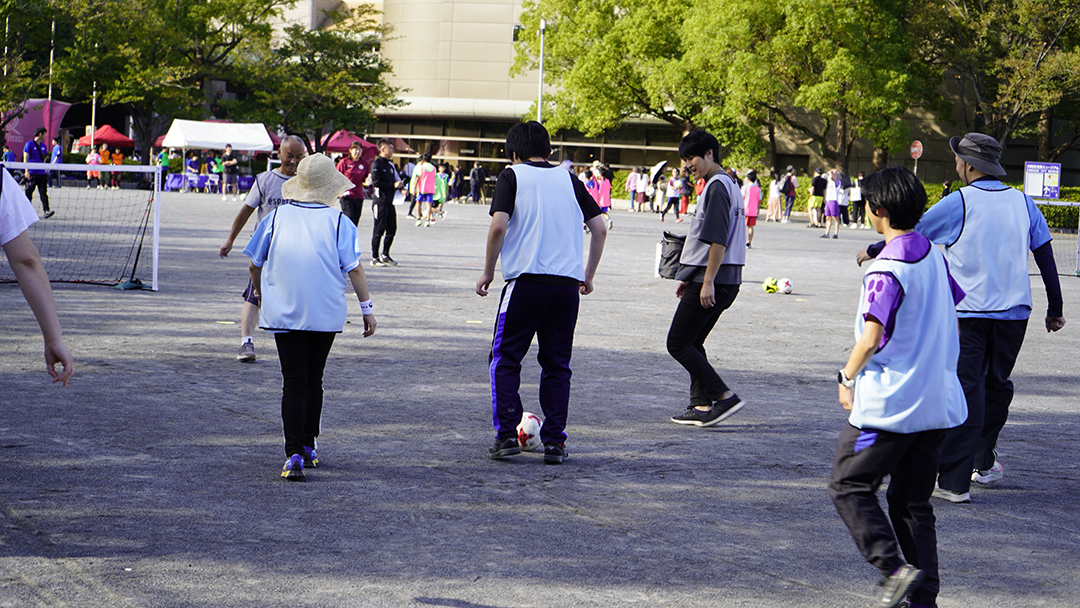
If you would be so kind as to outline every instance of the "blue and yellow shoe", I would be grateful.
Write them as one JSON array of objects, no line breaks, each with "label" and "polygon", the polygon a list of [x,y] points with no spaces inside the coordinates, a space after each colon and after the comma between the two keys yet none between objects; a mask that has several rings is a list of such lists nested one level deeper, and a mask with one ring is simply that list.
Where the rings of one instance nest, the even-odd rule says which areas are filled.
[{"label": "blue and yellow shoe", "polygon": [[317,448],[304,446],[303,448],[304,452],[303,458],[305,467],[313,468],[318,467],[319,461],[316,449]]},{"label": "blue and yellow shoe", "polygon": [[305,481],[306,479],[303,471],[304,463],[303,457],[299,454],[294,454],[284,464],[281,475],[284,478],[289,481]]}]

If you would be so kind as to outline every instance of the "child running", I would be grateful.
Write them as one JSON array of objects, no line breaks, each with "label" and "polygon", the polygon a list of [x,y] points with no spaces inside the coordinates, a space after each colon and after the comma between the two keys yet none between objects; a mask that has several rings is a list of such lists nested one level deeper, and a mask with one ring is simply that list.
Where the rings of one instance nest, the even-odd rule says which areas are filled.
[{"label": "child running", "polygon": [[281,186],[282,196],[290,201],[277,207],[262,220],[244,251],[251,260],[249,268],[254,289],[262,297],[258,324],[275,335],[283,380],[281,410],[287,459],[280,475],[288,481],[305,481],[304,468],[318,466],[317,446],[323,401],[322,381],[325,364],[336,334],[343,330],[347,314],[345,291],[347,276],[359,300],[364,322],[364,338],[375,333],[376,323],[360,258],[356,227],[344,213],[330,207],[340,194],[353,188],[354,184],[337,170],[332,160],[320,153],[300,160],[296,175]]},{"label": "child running", "polygon": [[[944,256],[925,236],[913,231],[927,202],[926,193],[918,179],[907,168],[891,167],[867,177],[862,185],[872,227],[887,238],[885,247],[865,274],[855,332],[857,341],[845,366],[838,373],[840,405],[851,412],[838,443],[828,490],[832,500],[863,556],[884,576],[875,607],[894,607],[910,594],[912,608],[934,607],[939,588],[935,517],[930,502],[947,429],[963,424],[968,412],[957,371],[960,343],[955,305],[966,295],[951,278]],[[887,518],[875,494],[886,475],[892,477],[886,495],[889,507]]]}]

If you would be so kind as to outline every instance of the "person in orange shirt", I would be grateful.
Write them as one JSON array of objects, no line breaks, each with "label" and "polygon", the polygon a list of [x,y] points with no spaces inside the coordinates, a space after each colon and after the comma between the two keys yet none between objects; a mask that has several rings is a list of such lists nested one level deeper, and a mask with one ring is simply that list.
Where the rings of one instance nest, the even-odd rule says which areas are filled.
[{"label": "person in orange shirt", "polygon": [[[110,189],[120,189],[120,180],[121,176],[120,172],[115,172],[110,172]],[[123,165],[124,156],[120,151],[114,151],[111,156],[111,165]]]}]

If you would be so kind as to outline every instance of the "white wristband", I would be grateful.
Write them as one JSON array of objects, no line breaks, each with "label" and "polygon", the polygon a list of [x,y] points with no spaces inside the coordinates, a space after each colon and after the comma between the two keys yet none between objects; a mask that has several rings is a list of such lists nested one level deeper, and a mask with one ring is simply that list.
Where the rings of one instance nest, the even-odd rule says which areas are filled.
[{"label": "white wristband", "polygon": [[363,315],[368,315],[373,314],[373,300],[369,299],[360,303],[361,310]]}]

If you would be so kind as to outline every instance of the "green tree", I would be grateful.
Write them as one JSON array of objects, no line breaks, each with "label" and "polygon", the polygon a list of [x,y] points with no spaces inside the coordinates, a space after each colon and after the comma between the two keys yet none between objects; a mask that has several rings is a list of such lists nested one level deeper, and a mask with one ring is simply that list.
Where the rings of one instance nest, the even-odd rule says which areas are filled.
[{"label": "green tree", "polygon": [[540,46],[538,31],[541,17],[548,23],[545,38],[545,83],[556,90],[544,103],[545,125],[554,130],[572,127],[591,137],[620,125],[626,118],[655,117],[679,128],[684,134],[699,126],[713,131],[728,150],[736,149],[738,157],[753,157],[763,149],[759,126],[725,112],[726,85],[701,68],[700,57],[691,52],[700,42],[686,37],[696,31],[686,26],[695,3],[688,0],[527,0],[523,4],[521,32],[512,73],[518,74],[538,66]]},{"label": "green tree", "polygon": [[[1066,116],[1072,117],[1071,109],[1080,90],[1080,4],[1072,0],[985,0],[977,1],[946,0],[924,5],[927,14],[934,14],[936,27],[927,28],[924,32],[926,47],[939,49],[933,58],[947,73],[958,77],[964,89],[962,100],[971,99],[974,109],[974,120],[963,125],[964,130],[982,130],[998,139],[1003,147],[1013,135],[1034,135],[1040,130],[1049,138],[1049,126],[1037,123],[1052,120],[1054,108],[1059,107]],[[1042,148],[1048,155],[1053,153],[1047,140]]]},{"label": "green tree", "polygon": [[[24,102],[36,96],[45,97],[48,83],[49,52],[54,12],[49,2],[26,0],[0,0],[0,26],[3,30],[3,54],[0,59],[0,140],[5,139],[7,125],[24,115]],[[61,13],[59,24],[63,33],[64,20]]]},{"label": "green tree", "polygon": [[157,124],[166,123],[174,117],[201,119],[207,115],[205,81],[211,78],[224,79],[246,39],[270,36],[273,22],[284,7],[295,5],[295,0],[73,0],[64,5],[76,25],[74,39],[56,66],[67,95],[89,101],[95,88],[101,105],[121,104],[131,116],[138,143],[144,151],[149,151]]},{"label": "green tree", "polygon": [[389,85],[384,77],[391,72],[391,65],[379,54],[379,45],[387,30],[378,24],[376,11],[366,5],[351,11],[328,14],[335,25],[331,28],[309,31],[300,26],[286,27],[280,40],[268,37],[253,39],[243,55],[232,67],[232,72],[250,93],[244,101],[227,105],[226,111],[231,115],[259,121],[280,128],[287,133],[302,134],[313,140],[317,151],[323,151],[323,135],[341,128],[364,132],[375,122],[375,108],[398,105],[398,89]]}]

